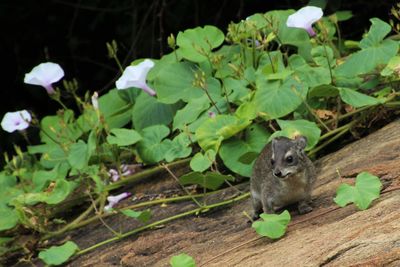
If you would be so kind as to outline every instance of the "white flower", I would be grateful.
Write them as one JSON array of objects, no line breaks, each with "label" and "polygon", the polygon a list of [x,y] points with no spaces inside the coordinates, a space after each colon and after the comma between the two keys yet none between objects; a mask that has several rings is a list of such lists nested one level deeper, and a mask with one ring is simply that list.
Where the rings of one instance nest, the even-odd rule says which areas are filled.
[{"label": "white flower", "polygon": [[91,98],[92,105],[95,110],[98,110],[99,109],[98,98],[98,93],[96,92],[94,92]]},{"label": "white flower", "polygon": [[52,94],[56,92],[54,90],[51,84],[60,80],[64,76],[64,72],[62,68],[58,64],[50,62],[45,62],[47,63],[42,63],[32,69],[30,73],[25,74],[24,83],[28,84],[37,85],[43,86],[46,90],[48,94]]},{"label": "white flower", "polygon": [[319,20],[323,15],[323,12],[321,8],[313,6],[307,6],[300,9],[296,12],[288,17],[286,24],[289,27],[302,28],[306,30],[309,34],[310,36],[314,36],[315,34],[314,30],[312,28],[312,24]]},{"label": "white flower", "polygon": [[154,67],[154,62],[148,59],[135,66],[128,66],[124,71],[121,77],[116,81],[116,85],[117,89],[124,89],[134,87],[140,88],[146,92],[150,95],[154,96],[157,93],[147,85],[146,80],[147,75],[150,69]]},{"label": "white flower", "polygon": [[125,192],[115,196],[109,196],[107,197],[108,203],[104,208],[104,210],[108,211],[112,209],[114,205],[115,206],[118,203],[123,199],[127,198],[127,197],[131,196],[131,193],[129,192]]},{"label": "white flower", "polygon": [[23,130],[29,127],[29,123],[32,119],[30,114],[29,112],[25,110],[20,110],[22,111],[11,112],[7,112],[4,116],[1,123],[2,128],[6,131],[11,133],[15,131],[16,130]]}]

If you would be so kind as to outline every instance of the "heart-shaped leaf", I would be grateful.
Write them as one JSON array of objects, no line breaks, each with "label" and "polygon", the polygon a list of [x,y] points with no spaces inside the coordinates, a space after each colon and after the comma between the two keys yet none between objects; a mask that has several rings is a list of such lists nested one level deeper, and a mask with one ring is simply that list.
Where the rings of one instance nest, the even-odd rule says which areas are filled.
[{"label": "heart-shaped leaf", "polygon": [[193,29],[188,29],[183,32],[179,32],[177,38],[177,45],[179,46],[179,50],[182,56],[187,59],[194,62],[201,62],[207,60],[208,56],[212,49],[217,47],[221,45],[224,40],[224,36],[223,32],[216,27],[208,25],[204,27],[197,27]]},{"label": "heart-shaped leaf", "polygon": [[195,154],[190,162],[190,166],[193,171],[198,172],[202,172],[209,168],[215,159],[216,153],[214,150],[207,150],[204,154],[200,152],[199,152]]},{"label": "heart-shaped leaf", "polygon": [[252,226],[256,231],[259,235],[268,237],[272,239],[277,239],[281,237],[285,234],[286,230],[286,228],[291,219],[290,213],[286,210],[279,214],[280,215],[274,214],[266,214],[264,213],[260,214],[262,221],[257,221],[253,222]]},{"label": "heart-shaped leaf", "polygon": [[165,157],[165,153],[168,148],[162,141],[170,132],[169,128],[163,125],[154,125],[144,129],[140,132],[142,139],[137,145],[138,152],[142,160],[147,163],[155,163],[161,161]]},{"label": "heart-shaped leaf", "polygon": [[373,200],[379,197],[382,184],[379,178],[367,172],[363,172],[357,175],[356,180],[355,186],[351,186],[347,184],[342,184],[338,187],[336,196],[334,199],[335,203],[342,207],[346,206],[348,204],[353,202],[359,209],[363,210],[367,209]]}]

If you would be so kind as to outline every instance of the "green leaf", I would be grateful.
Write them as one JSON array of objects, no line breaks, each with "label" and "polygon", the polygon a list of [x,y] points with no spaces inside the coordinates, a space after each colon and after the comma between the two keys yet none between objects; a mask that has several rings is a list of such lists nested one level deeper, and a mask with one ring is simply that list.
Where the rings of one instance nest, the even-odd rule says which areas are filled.
[{"label": "green leaf", "polygon": [[312,67],[306,63],[304,59],[298,55],[292,55],[289,59],[289,64],[298,76],[302,82],[307,84],[310,87],[314,87],[331,83],[330,73],[328,68],[322,67]]},{"label": "green leaf", "polygon": [[32,181],[34,185],[33,193],[34,192],[39,192],[43,190],[44,188],[48,186],[48,184],[47,183],[51,181],[55,181],[59,179],[63,179],[66,177],[69,170],[70,169],[69,164],[65,163],[64,163],[56,165],[52,170],[48,171],[42,170],[38,170],[33,173]]},{"label": "green leaf", "polygon": [[165,158],[165,153],[168,148],[165,143],[162,142],[163,139],[168,136],[170,131],[169,128],[163,125],[155,125],[146,128],[140,131],[141,137],[142,135],[142,140],[137,144],[137,148],[140,156],[143,161],[148,164],[155,163],[160,161]]},{"label": "green leaf", "polygon": [[68,161],[71,166],[72,167],[78,169],[82,169],[87,166],[89,159],[88,148],[87,144],[84,141],[80,140],[78,142],[71,145],[70,150],[68,156]]},{"label": "green leaf", "polygon": [[132,121],[135,129],[139,130],[145,128],[149,126],[160,124],[168,125],[172,121],[175,114],[177,110],[181,105],[180,103],[174,104],[166,104],[159,102],[157,98],[151,96],[146,93],[142,92],[138,97],[132,111]]},{"label": "green leaf", "polygon": [[98,127],[100,122],[98,114],[95,109],[91,106],[89,107],[85,106],[82,116],[81,114],[76,121],[78,126],[83,132],[87,132]]},{"label": "green leaf", "polygon": [[120,210],[122,211],[120,212],[129,217],[134,218],[142,222],[142,223],[146,223],[151,217],[151,213],[150,209],[149,209],[142,211],[136,211],[128,209],[125,210]]},{"label": "green leaf", "polygon": [[330,85],[322,85],[315,87],[311,88],[308,94],[308,95],[310,98],[315,97],[334,97],[338,95],[339,91],[337,87]]},{"label": "green leaf", "polygon": [[45,250],[40,252],[38,256],[42,260],[47,264],[50,265],[60,265],[64,263],[79,250],[79,248],[75,243],[71,241],[67,241],[67,242],[60,246],[53,246],[48,249]]},{"label": "green leaf", "polygon": [[294,10],[278,10],[265,13],[266,20],[273,24],[272,28],[269,24],[266,28],[268,34],[273,31],[274,28],[277,33],[277,37],[282,44],[287,45],[292,45],[298,47],[298,54],[307,60],[311,60],[311,45],[309,36],[306,30],[297,28],[287,27],[286,23],[288,16],[294,13]]},{"label": "green leaf", "polygon": [[219,173],[213,172],[208,172],[204,174],[203,174],[199,172],[191,172],[180,177],[179,180],[182,185],[195,184],[197,184],[204,188],[215,190],[219,188],[225,181],[226,180],[230,181],[234,181],[234,177],[230,175],[223,175]]},{"label": "green leaf", "polygon": [[171,257],[170,261],[171,267],[196,267],[196,265],[194,259],[190,256],[184,253],[181,253],[181,254]]},{"label": "green leaf", "polygon": [[281,237],[285,234],[286,230],[286,228],[291,219],[290,213],[286,210],[279,214],[280,215],[274,214],[267,214],[263,213],[259,216],[263,219],[260,221],[253,222],[252,226],[256,231],[259,235],[268,237],[272,239],[277,239]]},{"label": "green leaf", "polygon": [[61,202],[72,192],[75,187],[75,183],[67,181],[63,179],[60,179],[55,182],[55,184],[52,188],[47,190],[43,192],[22,194],[12,200],[18,203],[29,205],[34,205],[39,202],[43,202],[49,204],[56,204]]},{"label": "green leaf", "polygon": [[165,158],[167,162],[171,162],[175,160],[176,159],[188,157],[191,153],[192,152],[192,148],[190,146],[191,143],[189,137],[186,133],[182,132],[171,141],[172,140],[166,140],[162,143],[165,143]]},{"label": "green leaf", "polygon": [[337,21],[345,21],[353,17],[352,11],[350,10],[344,10],[340,11],[336,11],[336,14],[335,12],[337,19]]},{"label": "green leaf", "polygon": [[107,142],[110,144],[114,144],[120,146],[127,146],[132,145],[136,143],[142,139],[142,138],[138,132],[134,130],[130,129],[120,128],[115,128],[110,131],[111,134],[107,136]]},{"label": "green leaf", "polygon": [[381,103],[381,100],[358,92],[349,88],[338,88],[342,100],[346,103],[356,108],[366,106],[371,106],[376,105]]},{"label": "green leaf", "polygon": [[396,56],[392,58],[391,58],[388,63],[386,67],[381,71],[381,75],[384,76],[389,76],[393,74],[394,73],[398,73],[400,70],[400,56]]},{"label": "green leaf", "polygon": [[63,112],[53,116],[47,116],[42,119],[40,124],[41,126],[41,130],[40,134],[42,142],[49,144],[56,144],[60,143],[64,144],[66,143],[70,143],[78,139],[82,135],[82,131],[77,127],[74,121],[74,114],[72,110],[64,110]]},{"label": "green leaf", "polygon": [[195,121],[199,116],[199,115],[210,107],[210,102],[208,98],[204,95],[204,96],[199,98],[191,99],[187,105],[181,109],[177,111],[175,116],[173,120],[173,128],[174,130],[179,129],[184,129],[186,125],[187,125]]},{"label": "green leaf", "polygon": [[250,121],[241,119],[231,115],[218,115],[214,118],[209,118],[202,123],[197,129],[195,133],[196,138],[201,148],[205,151],[211,149],[217,152],[222,141],[231,137],[245,128],[249,125]]},{"label": "green leaf", "polygon": [[262,149],[265,145],[270,135],[264,128],[260,126],[255,124],[247,128],[245,133],[245,137],[243,140],[236,137],[233,137],[223,142],[220,149],[219,154],[225,165],[232,171],[236,173],[246,177],[250,177],[252,172],[252,160],[247,165],[240,160],[243,155],[253,152],[257,155]]},{"label": "green leaf", "polygon": [[307,92],[308,88],[301,83],[290,77],[284,81],[268,81],[262,76],[258,75],[257,82],[257,89],[254,98],[254,104],[258,109],[259,112],[265,113],[268,119],[272,119],[279,118],[288,114],[294,111],[302,102],[302,98],[305,99]]},{"label": "green leaf", "polygon": [[199,63],[208,59],[207,55],[208,56],[213,49],[221,45],[224,40],[224,36],[223,32],[216,27],[207,25],[203,28],[201,27],[197,27],[193,29],[188,29],[183,32],[179,32],[177,37],[176,42],[179,47],[179,51],[184,58],[189,60],[195,62]]},{"label": "green leaf", "polygon": [[347,184],[342,184],[338,187],[336,196],[334,199],[335,203],[342,207],[343,207],[352,202],[361,210],[364,210],[368,208],[373,200],[378,198],[380,194],[380,190],[382,186],[382,184],[379,178],[367,172],[363,172],[357,175],[356,180],[355,186],[351,186]]},{"label": "green leaf", "polygon": [[189,63],[183,63],[175,62],[170,64],[163,69],[159,71],[154,79],[154,88],[157,93],[157,98],[162,102],[168,104],[172,104],[177,102],[180,100],[187,102],[192,99],[200,98],[204,93],[200,88],[193,87],[194,76],[195,66]]},{"label": "green leaf", "polygon": [[337,76],[352,77],[361,74],[369,72],[376,68],[380,64],[387,64],[390,59],[396,55],[399,47],[398,42],[388,39],[382,40],[391,30],[390,25],[377,18],[373,18],[369,20],[372,22],[372,26],[366,36],[361,40],[360,45],[361,50],[349,56],[347,60],[336,68],[335,72]]},{"label": "green leaf", "polygon": [[19,220],[17,215],[14,209],[7,207],[0,207],[0,231],[2,231],[14,228],[18,223]]},{"label": "green leaf", "polygon": [[99,110],[103,115],[106,122],[110,129],[115,128],[119,128],[125,126],[131,119],[132,109],[134,103],[131,103],[122,99],[117,89],[112,89],[107,94],[100,96],[98,100],[99,104]]},{"label": "green leaf", "polygon": [[206,154],[201,154],[203,153],[199,152],[195,154],[190,162],[190,166],[193,171],[198,172],[202,172],[209,168],[215,160],[216,152],[213,150],[208,150],[204,153]]},{"label": "green leaf", "polygon": [[279,126],[280,126],[281,130],[276,132],[270,136],[270,140],[275,137],[280,136],[285,136],[292,139],[299,135],[303,135],[303,136],[307,137],[307,142],[308,142],[307,146],[305,150],[309,150],[315,146],[318,142],[320,137],[321,131],[316,123],[310,121],[304,120],[295,120],[291,121],[287,120],[277,120]]}]

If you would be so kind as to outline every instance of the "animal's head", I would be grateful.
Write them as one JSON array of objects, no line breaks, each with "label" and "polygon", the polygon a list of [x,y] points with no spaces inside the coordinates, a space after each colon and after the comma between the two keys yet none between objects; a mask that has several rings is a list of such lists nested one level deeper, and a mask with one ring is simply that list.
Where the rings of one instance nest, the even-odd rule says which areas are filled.
[{"label": "animal's head", "polygon": [[305,156],[304,150],[307,145],[307,141],[306,137],[302,136],[298,136],[293,140],[286,137],[277,137],[272,140],[272,155],[270,165],[271,163],[272,171],[274,176],[280,178],[285,178],[292,174],[296,173],[303,168],[302,164]]}]

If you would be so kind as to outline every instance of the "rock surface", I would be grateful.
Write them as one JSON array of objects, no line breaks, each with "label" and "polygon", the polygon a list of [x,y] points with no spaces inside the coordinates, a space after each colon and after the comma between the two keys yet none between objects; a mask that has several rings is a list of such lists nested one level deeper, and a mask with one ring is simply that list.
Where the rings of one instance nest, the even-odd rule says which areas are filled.
[{"label": "rock surface", "polygon": [[[265,238],[258,238],[255,232],[246,221],[243,211],[250,211],[250,203],[248,199],[226,208],[196,216],[191,216],[166,224],[161,228],[145,232],[99,248],[91,253],[82,256],[71,262],[68,266],[169,266],[169,261],[172,256],[183,252],[191,255],[199,266],[377,266],[400,266],[400,190],[396,190],[400,185],[400,121],[395,121],[380,130],[333,153],[318,160],[316,164],[319,174],[313,197],[314,211],[305,215],[297,215],[296,211],[291,211],[292,221],[285,236],[275,242]],[[354,205],[349,205],[344,208],[338,208],[333,201],[337,187],[342,182],[354,183],[355,176],[362,171],[367,171],[379,177],[385,186],[381,197],[373,202],[371,207],[364,211],[358,211]],[[72,238],[83,248],[112,236],[105,228],[97,224],[72,234]],[[190,202],[171,204],[166,207],[152,207],[155,218],[163,218],[179,210],[183,211],[196,207]],[[134,225],[123,218],[114,218],[106,222],[122,230],[131,229]],[[229,189],[219,198],[225,198],[236,193],[233,189]],[[243,190],[249,190],[246,185]]]}]

